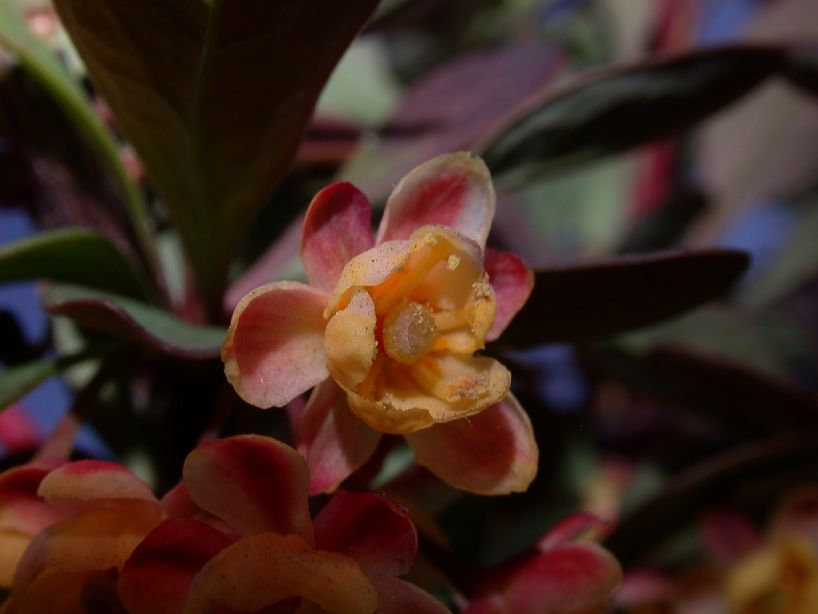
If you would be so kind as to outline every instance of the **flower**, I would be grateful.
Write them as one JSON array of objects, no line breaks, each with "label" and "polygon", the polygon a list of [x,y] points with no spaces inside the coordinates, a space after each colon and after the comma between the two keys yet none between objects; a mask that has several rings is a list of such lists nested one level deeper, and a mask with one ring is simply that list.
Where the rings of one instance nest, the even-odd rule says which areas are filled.
[{"label": "flower", "polygon": [[609,611],[613,595],[622,580],[622,568],[611,553],[597,544],[596,540],[610,529],[606,523],[589,514],[580,513],[566,518],[540,539],[535,552],[530,552],[490,570],[478,587],[480,594],[465,610],[463,614],[587,614]]},{"label": "flower", "polygon": [[182,482],[159,502],[144,483],[118,464],[93,461],[71,462],[46,474],[38,489],[47,504],[64,508],[69,518],[50,525],[31,540],[17,568],[5,612],[17,614],[49,611],[49,604],[60,603],[61,611],[124,611],[133,614],[204,614],[208,612],[255,612],[274,605],[288,611],[322,611],[339,613],[404,612],[439,614],[447,610],[426,592],[396,577],[409,571],[417,551],[417,534],[406,512],[384,497],[375,494],[338,492],[312,520],[308,502],[309,471],[303,458],[291,447],[264,436],[244,435],[208,442],[193,450],[186,459]]},{"label": "flower", "polygon": [[309,472],[303,457],[290,447],[264,436],[244,435],[205,443],[189,454],[183,469],[183,483],[163,499],[172,518],[157,527],[139,546],[124,567],[118,588],[124,604],[134,614],[185,612],[193,614],[221,611],[255,612],[272,605],[291,605],[293,611],[317,606],[327,612],[446,612],[442,605],[420,589],[395,577],[409,571],[417,550],[417,534],[405,511],[384,497],[369,493],[338,492],[312,520],[308,503]]},{"label": "flower", "polygon": [[298,424],[299,448],[307,458],[313,474],[312,492],[330,492],[373,454],[382,433],[403,434],[419,462],[447,483],[480,494],[503,494],[526,489],[536,474],[538,452],[528,417],[509,393],[510,373],[495,359],[474,354],[499,336],[530,294],[534,277],[517,255],[484,249],[495,207],[493,187],[485,163],[463,152],[434,158],[413,170],[399,183],[388,200],[376,239],[371,234],[369,200],[349,183],[338,183],[321,190],[308,207],[300,251],[310,285],[286,281],[270,283],[247,294],[236,306],[222,351],[226,376],[243,400],[262,408],[281,406],[316,385]]},{"label": "flower", "polygon": [[39,532],[29,539],[24,552],[6,570],[13,576],[10,595],[2,612],[9,614],[22,614],[52,611],[56,602],[64,612],[115,611],[117,574],[137,545],[166,516],[163,508],[146,484],[123,467],[111,462],[86,460],[49,467],[47,463],[37,462],[7,471],[0,478],[3,484],[28,482],[26,487],[19,489],[16,506],[0,505],[4,513],[21,505],[31,513]]}]

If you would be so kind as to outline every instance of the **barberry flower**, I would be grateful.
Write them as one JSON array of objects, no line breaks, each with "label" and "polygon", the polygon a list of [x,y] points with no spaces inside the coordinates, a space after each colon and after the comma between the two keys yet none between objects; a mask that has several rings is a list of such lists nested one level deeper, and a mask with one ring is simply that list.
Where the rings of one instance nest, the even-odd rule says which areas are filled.
[{"label": "barberry flower", "polygon": [[404,434],[418,461],[449,484],[480,494],[502,494],[526,489],[536,473],[538,452],[528,417],[509,392],[510,374],[496,359],[474,354],[499,336],[528,297],[534,280],[530,271],[516,255],[484,249],[495,207],[493,186],[485,163],[462,152],[438,157],[414,169],[399,183],[388,200],[377,236],[373,239],[370,222],[371,205],[363,194],[348,183],[337,183],[321,191],[311,203],[304,224],[300,251],[310,285],[286,281],[270,283],[249,293],[237,304],[222,351],[226,376],[244,400],[261,408],[281,406],[316,385],[298,424],[299,448],[310,462],[313,492],[330,492],[373,454],[382,433]]}]

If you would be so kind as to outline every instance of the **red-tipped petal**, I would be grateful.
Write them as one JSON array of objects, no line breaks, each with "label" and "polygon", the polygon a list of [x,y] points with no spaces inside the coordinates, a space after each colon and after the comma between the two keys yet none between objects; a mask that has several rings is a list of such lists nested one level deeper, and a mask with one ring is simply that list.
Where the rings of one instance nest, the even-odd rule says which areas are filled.
[{"label": "red-tipped petal", "polygon": [[615,590],[621,581],[622,571],[617,561],[609,552],[594,544],[574,544],[558,547],[541,554],[519,571],[503,595],[503,601],[508,611],[521,614],[585,614],[593,612],[605,612]]},{"label": "red-tipped petal", "polygon": [[534,286],[534,276],[531,270],[517,254],[486,248],[484,266],[489,276],[489,280],[494,290],[496,299],[496,309],[494,322],[486,338],[487,342],[497,339],[520,310],[528,299]]},{"label": "red-tipped petal", "polygon": [[366,573],[397,576],[407,573],[413,564],[418,545],[416,531],[406,511],[385,497],[371,493],[338,492],[315,518],[315,536],[317,547],[324,550],[342,553],[354,558]]},{"label": "red-tipped petal", "polygon": [[226,339],[222,347],[222,358],[225,364],[225,374],[240,396],[249,403],[264,408],[284,405],[294,397],[317,384],[328,376],[324,346],[324,310],[328,297],[323,291],[295,282],[276,282],[256,289],[243,298],[234,311]]},{"label": "red-tipped petal", "polygon": [[450,611],[441,603],[427,592],[408,582],[389,576],[382,576],[370,575],[369,579],[377,591],[378,599],[378,614],[446,614]]},{"label": "red-tipped petal", "polygon": [[414,452],[417,463],[426,467],[442,480],[460,489],[484,495],[496,495],[525,491],[536,476],[538,459],[538,450],[529,418],[514,397],[509,394],[504,400],[470,417],[436,425],[404,436]]},{"label": "red-tipped petal", "polygon": [[0,530],[11,530],[17,533],[32,535],[62,518],[63,514],[41,499],[37,493],[42,480],[53,470],[61,464],[59,461],[35,461],[7,470],[0,475]]},{"label": "red-tipped petal", "polygon": [[395,239],[406,239],[418,228],[425,225],[440,225],[449,227],[477,242],[484,247],[495,211],[495,195],[489,172],[482,160],[463,152],[436,157],[418,166],[404,177],[395,188],[388,200],[377,237],[377,243]]},{"label": "red-tipped petal", "polygon": [[304,223],[301,244],[301,255],[310,285],[330,292],[335,286],[342,270],[349,260],[372,247],[374,243],[370,217],[371,213],[371,206],[366,196],[350,183],[343,182],[333,184],[320,191],[313,199],[307,211]]},{"label": "red-tipped petal", "polygon": [[267,533],[243,538],[210,560],[194,579],[184,612],[188,614],[203,614],[222,612],[224,606],[232,611],[255,612],[292,597],[301,597],[329,612],[341,614],[369,614],[375,611],[377,604],[377,594],[371,583],[352,559],[339,554],[314,550],[298,536]]},{"label": "red-tipped petal", "polygon": [[204,510],[220,518],[240,534],[260,533],[269,531],[281,534],[295,533],[312,543],[312,526],[308,506],[309,471],[303,458],[293,449],[273,439],[257,435],[243,435],[204,443],[189,454],[183,468],[184,481],[193,502]]},{"label": "red-tipped petal", "polygon": [[126,503],[110,503],[64,520],[49,527],[35,536],[20,562],[12,587],[13,592],[20,592],[41,574],[52,569],[72,573],[80,573],[121,567],[144,537],[162,520],[161,508],[156,504],[139,500],[133,500]]},{"label": "red-tipped petal", "polygon": [[0,474],[0,587],[10,587],[16,570],[23,554],[33,535],[63,518],[63,513],[41,499],[36,493],[42,479],[57,466],[58,462],[42,461],[35,461],[30,463],[10,469]]},{"label": "red-tipped petal", "polygon": [[537,550],[545,551],[563,544],[581,541],[602,541],[612,527],[612,523],[589,513],[579,512],[564,518],[548,531],[537,543]]},{"label": "red-tipped petal", "polygon": [[327,379],[314,390],[304,410],[298,418],[297,427],[298,450],[306,457],[311,476],[310,495],[334,491],[349,475],[364,464],[371,456],[377,447],[381,435],[357,417],[348,407],[345,394],[332,379]]},{"label": "red-tipped petal", "polygon": [[66,500],[88,501],[100,499],[135,499],[156,502],[156,498],[148,485],[123,466],[112,462],[92,460],[81,460],[64,465],[50,472],[42,481],[37,493],[47,501]]},{"label": "red-tipped petal", "polygon": [[208,561],[235,541],[234,538],[198,521],[177,519],[165,521],[148,534],[126,561],[118,580],[118,594],[123,604],[131,614],[176,614],[182,611],[193,579]]}]

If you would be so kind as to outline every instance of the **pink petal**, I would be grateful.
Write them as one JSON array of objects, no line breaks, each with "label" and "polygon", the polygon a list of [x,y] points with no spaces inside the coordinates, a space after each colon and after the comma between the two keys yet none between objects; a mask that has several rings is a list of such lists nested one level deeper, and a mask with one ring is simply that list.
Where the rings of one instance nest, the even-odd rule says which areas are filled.
[{"label": "pink petal", "polygon": [[131,614],[176,614],[182,611],[193,578],[208,561],[236,540],[200,522],[189,520],[168,520],[157,527],[139,544],[125,564],[118,580],[118,593],[123,604]]},{"label": "pink petal", "polygon": [[615,590],[621,581],[622,571],[616,559],[604,549],[594,544],[572,544],[555,548],[540,555],[519,571],[503,595],[503,600],[508,611],[523,614],[584,614],[592,612],[605,612]]},{"label": "pink petal", "polygon": [[413,449],[417,463],[426,467],[445,482],[460,489],[479,494],[494,495],[525,491],[536,475],[538,459],[538,450],[529,418],[514,397],[509,394],[504,400],[470,417],[440,424],[406,435],[406,440]]},{"label": "pink petal", "polygon": [[310,494],[332,492],[351,474],[368,460],[374,452],[380,440],[380,434],[372,429],[356,416],[348,407],[346,395],[333,380],[328,379],[316,387],[297,423],[298,450],[306,458],[311,477]]},{"label": "pink petal", "polygon": [[439,225],[446,226],[472,239],[484,248],[495,210],[495,196],[489,172],[482,160],[463,152],[436,157],[418,166],[404,177],[394,189],[387,203],[377,237],[376,243],[397,239],[406,239],[418,228],[425,225]]},{"label": "pink petal", "polygon": [[5,455],[13,455],[36,449],[42,439],[34,421],[25,413],[20,405],[11,405],[0,412],[0,448]]},{"label": "pink petal", "polygon": [[616,592],[615,599],[616,606],[626,611],[641,611],[640,608],[646,609],[651,606],[658,607],[671,601],[677,596],[677,587],[670,578],[658,572],[651,570],[636,570],[625,574],[621,584]]},{"label": "pink petal", "polygon": [[315,196],[308,209],[304,223],[301,244],[301,256],[311,285],[329,292],[335,287],[341,272],[348,261],[359,254],[371,248],[374,244],[370,218],[371,206],[366,196],[351,184],[344,182],[333,184],[323,189]]},{"label": "pink petal", "polygon": [[355,559],[366,573],[398,576],[407,573],[413,564],[418,545],[416,532],[407,512],[398,505],[385,497],[372,493],[338,492],[315,518],[315,536],[317,547],[321,549],[345,554]]},{"label": "pink petal", "polygon": [[16,532],[32,535],[62,518],[63,514],[41,499],[37,493],[41,480],[62,463],[58,461],[45,461],[39,460],[9,469],[0,474],[0,530],[10,529]]},{"label": "pink petal", "polygon": [[324,351],[324,310],[328,296],[320,290],[299,283],[282,281],[269,284],[258,288],[244,297],[234,311],[222,352],[226,376],[241,397],[249,403],[264,408],[284,405],[294,397],[304,392],[327,377],[326,358]]},{"label": "pink petal", "polygon": [[408,582],[389,576],[370,575],[369,580],[373,584],[378,595],[378,614],[446,614],[450,611],[435,598],[420,588]]},{"label": "pink petal", "polygon": [[489,276],[489,280],[494,290],[496,299],[496,309],[494,323],[486,338],[487,342],[497,339],[520,310],[528,299],[534,286],[534,274],[519,256],[509,252],[503,252],[487,247],[485,255],[484,266]]},{"label": "pink petal", "polygon": [[605,537],[612,527],[612,523],[589,513],[579,512],[566,517],[549,530],[537,543],[537,550],[545,551],[560,545],[580,541],[599,541]]},{"label": "pink petal", "polygon": [[156,498],[147,484],[121,465],[111,462],[92,460],[83,460],[66,464],[49,473],[41,482],[38,492],[46,501],[65,500],[90,501],[100,499],[135,499],[156,502]]},{"label": "pink petal", "polygon": [[183,468],[184,481],[193,502],[201,508],[223,520],[240,534],[258,533],[270,531],[282,534],[296,533],[312,543],[312,526],[308,506],[309,471],[303,458],[293,449],[273,439],[257,435],[243,435],[204,443],[189,454]]},{"label": "pink petal", "polygon": [[370,614],[377,608],[377,595],[371,583],[352,559],[339,554],[314,550],[298,536],[266,533],[245,537],[227,548],[210,560],[194,579],[184,612],[188,614],[204,614],[224,611],[223,605],[230,611],[255,612],[295,596],[304,598],[328,612],[351,614]]}]

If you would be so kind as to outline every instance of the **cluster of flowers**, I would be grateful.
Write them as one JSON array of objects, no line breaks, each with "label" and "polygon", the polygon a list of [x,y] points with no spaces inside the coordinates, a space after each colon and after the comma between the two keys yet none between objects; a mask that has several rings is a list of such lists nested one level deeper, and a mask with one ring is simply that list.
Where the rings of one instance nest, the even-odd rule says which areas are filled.
[{"label": "cluster of flowers", "polygon": [[[474,354],[500,335],[530,294],[534,276],[518,257],[484,247],[494,213],[494,192],[486,165],[465,153],[432,159],[405,176],[389,198],[378,234],[373,238],[369,200],[350,184],[335,184],[318,193],[307,211],[300,251],[310,285],[277,281],[252,291],[236,307],[222,353],[227,377],[243,400],[260,407],[282,406],[315,387],[296,423],[298,451],[267,437],[248,435],[206,442],[188,455],[181,483],[159,501],[144,482],[119,465],[94,460],[62,464],[34,462],[0,475],[0,583],[11,588],[4,613],[124,611],[133,613],[298,611],[357,612],[445,612],[438,600],[398,577],[408,572],[417,552],[417,534],[406,512],[383,495],[338,491],[313,519],[309,511],[309,495],[332,492],[372,456],[383,434],[403,435],[419,463],[450,485],[475,493],[495,495],[527,490],[537,471],[538,451],[528,417],[510,393],[510,373],[495,359]],[[537,550],[506,565],[484,583],[469,607],[471,612],[584,612],[602,609],[621,575],[617,561],[597,545],[575,543],[576,531],[561,529],[541,542]]]},{"label": "cluster of flowers", "polygon": [[634,570],[627,575],[617,596],[617,603],[629,612],[639,613],[660,611],[689,612],[730,612],[738,614],[809,614],[818,611],[818,488],[811,484],[791,491],[778,502],[764,531],[759,530],[754,520],[744,512],[736,509],[713,509],[704,515],[701,522],[701,535],[705,556],[698,564],[675,571],[672,575],[650,569]]}]

